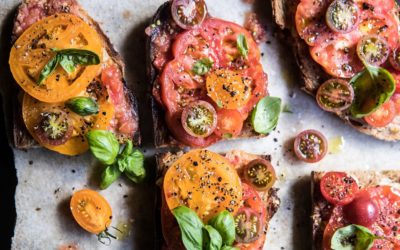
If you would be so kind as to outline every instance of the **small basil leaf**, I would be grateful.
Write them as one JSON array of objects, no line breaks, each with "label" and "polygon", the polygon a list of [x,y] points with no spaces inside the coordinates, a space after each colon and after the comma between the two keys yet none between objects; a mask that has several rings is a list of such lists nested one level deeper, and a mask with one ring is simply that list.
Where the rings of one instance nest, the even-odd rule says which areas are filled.
[{"label": "small basil leaf", "polygon": [[235,239],[235,224],[233,216],[227,211],[222,211],[209,220],[208,224],[214,227],[220,234],[222,236],[223,244],[228,245],[232,245]]},{"label": "small basil leaf", "polygon": [[70,74],[74,72],[76,67],[72,56],[68,55],[66,55],[60,54],[60,62],[59,62],[61,66],[66,72]]},{"label": "small basil leaf", "polygon": [[186,249],[197,250],[202,250],[203,244],[203,224],[201,220],[195,212],[187,207],[183,206],[180,206],[172,210],[172,212],[177,221],[180,228],[182,241]]},{"label": "small basil leaf", "polygon": [[223,245],[225,246],[222,246],[221,250],[240,250],[240,248],[231,246]]},{"label": "small basil leaf", "polygon": [[71,60],[74,64],[75,65],[81,65],[85,66],[92,65],[96,65],[100,63],[100,59],[98,55],[97,54],[93,52],[88,50],[74,49],[64,49],[66,50],[62,50],[58,51],[59,54],[63,56],[67,56],[68,60]]},{"label": "small basil leaf", "polygon": [[377,237],[369,231],[369,229],[361,226],[352,224],[338,229],[332,237],[331,242],[331,248],[334,250],[368,250],[372,248],[374,241]]},{"label": "small basil leaf", "polygon": [[101,189],[105,189],[109,187],[114,181],[118,179],[121,174],[121,172],[115,164],[114,165],[108,166],[104,169],[101,176],[101,180],[100,187]]},{"label": "small basil leaf", "polygon": [[68,100],[65,105],[68,108],[75,113],[81,116],[86,116],[91,115],[98,114],[99,110],[99,107],[97,103],[93,98],[87,97],[76,97]]},{"label": "small basil leaf", "polygon": [[121,154],[121,156],[125,157],[126,156],[131,155],[133,152],[133,144],[131,140],[128,140]]},{"label": "small basil leaf", "polygon": [[376,110],[390,98],[393,94],[395,90],[396,86],[395,81],[392,75],[387,70],[383,68],[370,66],[366,65],[366,69],[359,73],[351,79],[350,83],[354,89],[355,98],[353,103],[350,109],[351,115],[355,118],[361,118],[365,116],[370,114]]},{"label": "small basil leaf", "polygon": [[142,182],[145,179],[146,175],[146,170],[144,167],[144,157],[143,153],[138,150],[134,150],[132,154],[123,158],[122,157],[122,162],[126,163],[124,171],[128,178],[132,180],[133,182],[138,183]]},{"label": "small basil leaf", "polygon": [[204,59],[197,60],[194,64],[192,70],[195,74],[200,75],[205,75],[212,67],[214,63],[211,59],[207,58],[202,58]]},{"label": "small basil leaf", "polygon": [[220,234],[216,229],[209,225],[205,225],[204,228],[204,234],[205,236],[203,240],[204,248],[204,249],[209,250],[220,250],[222,246],[222,238]]},{"label": "small basil leaf", "polygon": [[248,52],[248,46],[246,37],[242,34],[239,34],[237,38],[237,47],[241,55],[245,58],[247,58]]},{"label": "small basil leaf", "polygon": [[281,109],[281,99],[276,97],[271,97],[267,96],[260,100],[252,112],[251,118],[251,122],[254,129],[257,133],[263,134],[267,134],[277,127],[278,122]]},{"label": "small basil leaf", "polygon": [[230,139],[234,136],[230,133],[225,133],[225,135],[224,133],[222,137],[225,139]]},{"label": "small basil leaf", "polygon": [[59,63],[60,59],[60,57],[57,53],[44,67],[40,73],[39,77],[36,83],[39,85],[41,85],[45,79],[47,79],[54,71],[57,67]]},{"label": "small basil leaf", "polygon": [[87,133],[87,137],[90,149],[92,153],[102,164],[107,165],[111,165],[114,163],[119,152],[119,143],[117,139],[113,133],[108,131],[102,130],[92,130]]}]

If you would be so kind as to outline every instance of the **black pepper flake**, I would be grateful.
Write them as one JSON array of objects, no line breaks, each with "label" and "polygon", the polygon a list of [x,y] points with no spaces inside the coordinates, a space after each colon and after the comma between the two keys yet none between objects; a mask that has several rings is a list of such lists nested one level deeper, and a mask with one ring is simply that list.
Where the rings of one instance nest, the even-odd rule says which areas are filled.
[{"label": "black pepper flake", "polygon": [[29,162],[29,165],[32,165],[33,163],[33,161],[31,159]]},{"label": "black pepper flake", "polygon": [[34,210],[39,211],[42,209],[39,207],[38,207]]}]

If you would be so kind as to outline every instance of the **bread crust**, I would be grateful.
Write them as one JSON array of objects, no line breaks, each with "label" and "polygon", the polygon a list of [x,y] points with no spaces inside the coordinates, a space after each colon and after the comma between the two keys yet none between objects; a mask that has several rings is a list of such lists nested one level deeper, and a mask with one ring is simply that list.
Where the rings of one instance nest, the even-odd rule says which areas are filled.
[{"label": "bread crust", "polygon": [[[299,0],[271,0],[273,14],[276,24],[282,29],[285,39],[289,46],[291,46],[303,80],[302,90],[315,97],[316,91],[321,84],[332,77],[327,74],[318,63],[313,60],[310,54],[308,45],[301,39],[297,32],[294,18]],[[366,124],[363,120],[351,118],[349,113],[339,112],[335,114],[340,117],[343,121],[359,131],[363,133],[374,137],[380,140],[391,141],[395,141],[400,140],[400,117],[398,116],[388,126],[381,128],[375,128]]]},{"label": "bread crust", "polygon": [[[110,40],[105,34],[98,23],[90,17],[86,11],[76,2],[77,6],[79,9],[79,17],[81,18],[97,31],[108,54],[117,65],[122,73],[122,78],[125,98],[128,104],[131,108],[132,116],[139,125],[138,104],[136,97],[131,90],[127,87],[127,83],[125,77],[125,65],[121,56],[116,50]],[[32,137],[26,128],[22,118],[22,98],[24,93],[19,87],[17,91],[12,91],[10,87],[10,93],[19,97],[12,100],[13,115],[12,140],[15,147],[19,149],[26,149],[40,147],[40,146]],[[134,145],[140,145],[141,139],[139,127],[138,125],[136,130],[132,138]],[[22,2],[16,10],[14,25],[17,25],[16,19],[22,7],[23,3]],[[15,43],[16,37],[13,33],[11,39],[11,43]],[[67,7],[65,13],[69,12]],[[9,84],[15,84],[15,81]]]},{"label": "bread crust", "polygon": [[[326,172],[317,172],[313,171],[311,174],[311,186],[312,208],[312,212],[311,216],[312,222],[312,235],[313,249],[316,250],[322,249],[323,237],[324,230],[330,218],[333,206],[328,203],[323,197],[320,191],[320,181]],[[361,188],[385,184],[398,185],[400,184],[400,171],[396,171],[391,171],[350,171],[345,173],[347,173],[355,178]]]},{"label": "bread crust", "polygon": [[[157,78],[160,72],[154,67],[153,62],[155,58],[154,54],[155,52],[155,47],[153,43],[164,31],[168,33],[171,26],[167,26],[171,22],[173,22],[170,12],[170,2],[167,2],[161,5],[153,17],[150,24],[159,24],[153,28],[151,33],[147,38],[146,48],[147,54],[147,60],[146,64],[147,68],[147,73],[150,93],[151,93],[154,85],[157,84]],[[155,96],[151,95],[151,105],[153,122],[154,138],[155,146],[158,148],[172,147],[173,148],[183,148],[187,146],[177,141],[171,134],[168,129],[164,118],[165,114],[164,110],[154,97]],[[244,124],[241,134],[236,138],[259,138],[264,137],[267,135],[262,135],[255,132],[249,120],[249,118]]]},{"label": "bread crust", "polygon": [[[185,153],[182,151],[175,152],[171,152],[161,153],[156,155],[157,170],[157,174],[158,178],[157,183],[160,189],[160,195],[163,195],[162,188],[163,182],[163,178],[166,172],[170,166]],[[267,191],[261,192],[262,191],[257,191],[264,203],[266,207],[266,223],[264,232],[266,235],[269,226],[269,222],[275,214],[279,208],[280,204],[280,200],[277,193],[279,189],[274,187]],[[270,155],[259,155],[249,154],[243,151],[233,150],[224,155],[229,158],[228,154],[233,155],[240,155],[244,159],[248,157],[253,158],[261,158],[266,160],[271,161]],[[161,210],[161,201],[162,197],[158,197],[159,201],[157,203],[159,206],[158,210]]]}]

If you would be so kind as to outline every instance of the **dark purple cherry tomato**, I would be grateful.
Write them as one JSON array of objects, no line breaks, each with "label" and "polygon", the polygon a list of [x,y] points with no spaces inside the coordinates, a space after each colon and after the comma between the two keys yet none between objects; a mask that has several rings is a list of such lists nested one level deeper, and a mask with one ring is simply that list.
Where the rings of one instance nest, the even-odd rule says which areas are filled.
[{"label": "dark purple cherry tomato", "polygon": [[294,150],[297,157],[304,162],[313,163],[320,161],[327,153],[327,141],[325,137],[319,132],[315,130],[307,130],[302,132],[295,138],[294,145]]},{"label": "dark purple cherry tomato", "polygon": [[181,28],[186,29],[192,28],[197,26],[201,24],[205,18],[207,14],[207,9],[204,0],[173,0],[171,7],[172,16],[174,20]]}]

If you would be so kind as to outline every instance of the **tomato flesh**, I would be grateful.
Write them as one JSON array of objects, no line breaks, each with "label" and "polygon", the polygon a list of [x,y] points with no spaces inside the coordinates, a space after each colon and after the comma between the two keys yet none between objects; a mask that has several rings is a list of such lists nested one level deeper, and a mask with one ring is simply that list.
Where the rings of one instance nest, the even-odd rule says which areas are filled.
[{"label": "tomato flesh", "polygon": [[320,190],[323,196],[326,200],[332,204],[337,205],[345,205],[350,203],[354,198],[359,189],[356,181],[350,176],[343,172],[327,172],[322,178],[320,184]]},{"label": "tomato flesh", "polygon": [[390,100],[385,103],[377,110],[375,111],[371,114],[363,118],[370,125],[374,127],[384,127],[391,123],[395,117],[397,112],[396,111],[396,107],[395,103],[391,100]]},{"label": "tomato flesh", "polygon": [[317,162],[323,159],[327,152],[327,141],[325,137],[319,132],[315,130],[307,130],[302,132],[295,138],[294,143],[294,150],[297,157],[304,162],[313,163]]},{"label": "tomato flesh", "polygon": [[222,138],[230,138],[237,137],[240,133],[242,129],[243,124],[243,120],[241,115],[238,111],[234,110],[220,109],[217,111],[218,123],[217,121],[217,126],[214,132],[218,136]]}]

